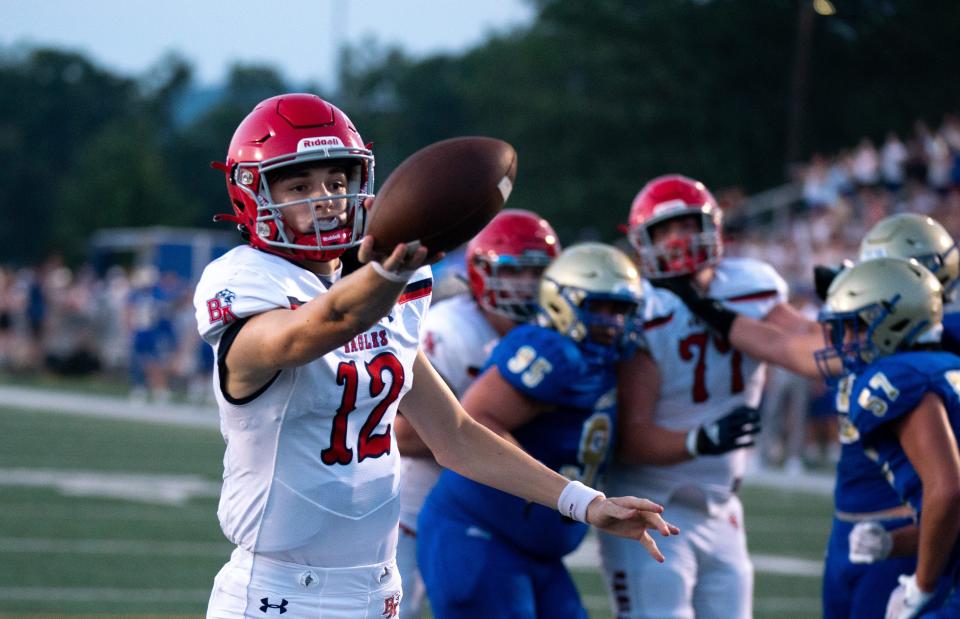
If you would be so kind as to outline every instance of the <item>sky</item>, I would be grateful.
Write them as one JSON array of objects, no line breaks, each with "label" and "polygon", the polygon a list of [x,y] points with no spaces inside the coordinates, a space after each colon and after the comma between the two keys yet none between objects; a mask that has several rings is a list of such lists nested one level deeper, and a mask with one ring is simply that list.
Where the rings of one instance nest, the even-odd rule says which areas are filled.
[{"label": "sky", "polygon": [[133,77],[142,73],[168,52],[175,51],[192,64],[197,82],[207,85],[219,82],[233,63],[273,64],[289,81],[334,85],[336,50],[344,43],[356,43],[374,37],[381,44],[396,44],[416,56],[445,51],[459,51],[482,41],[487,34],[530,23],[534,13],[527,0],[271,0],[0,0],[0,47],[8,48],[20,45],[45,45],[82,52],[101,66]]}]

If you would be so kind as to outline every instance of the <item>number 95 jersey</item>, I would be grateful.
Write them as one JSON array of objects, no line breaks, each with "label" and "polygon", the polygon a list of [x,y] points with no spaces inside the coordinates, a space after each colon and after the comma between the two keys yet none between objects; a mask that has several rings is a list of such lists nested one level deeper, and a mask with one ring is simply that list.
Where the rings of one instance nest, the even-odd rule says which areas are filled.
[{"label": "number 95 jersey", "polygon": [[223,393],[224,356],[240,327],[250,316],[277,309],[293,310],[328,291],[329,283],[285,259],[244,246],[232,250],[206,267],[194,296],[199,332],[215,351],[214,383],[220,414],[220,429],[226,443],[223,480],[218,515],[223,532],[230,541],[247,550],[289,562],[320,567],[347,567],[380,563],[394,558],[399,508],[399,455],[394,443],[393,424],[400,398],[411,388],[421,322],[428,308],[432,283],[429,266],[418,270],[390,314],[340,347],[304,365],[279,371],[265,387],[248,398],[237,399]]},{"label": "number 95 jersey", "polygon": [[[570,339],[550,329],[534,325],[523,325],[515,328],[504,337],[491,354],[486,367],[495,366],[504,379],[517,391],[549,406],[532,420],[512,431],[514,438],[533,457],[569,478],[593,486],[606,461],[612,441],[616,410],[615,369],[612,365],[590,361]],[[446,469],[425,504],[424,511],[437,510],[445,516],[469,521],[529,553],[546,558],[561,557],[575,549],[586,533],[586,526],[563,518],[556,510],[527,503],[518,498],[467,479]]]}]

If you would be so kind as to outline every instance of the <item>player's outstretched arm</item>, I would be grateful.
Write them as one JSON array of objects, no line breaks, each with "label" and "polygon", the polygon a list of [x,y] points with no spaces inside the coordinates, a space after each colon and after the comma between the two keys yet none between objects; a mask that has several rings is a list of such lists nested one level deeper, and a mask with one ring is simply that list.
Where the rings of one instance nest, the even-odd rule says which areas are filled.
[{"label": "player's outstretched arm", "polygon": [[660,514],[664,508],[652,502],[632,497],[609,499],[577,482],[572,482],[531,457],[521,449],[474,420],[466,413],[421,351],[414,365],[414,385],[401,402],[407,418],[434,454],[440,464],[469,478],[532,502],[556,509],[575,519],[595,525],[613,534],[641,540],[655,558],[662,557],[646,531],[654,529],[665,535],[677,534],[679,530],[664,521]]},{"label": "player's outstretched arm", "polygon": [[759,360],[774,364],[809,378],[819,378],[820,374],[813,353],[824,346],[818,323],[805,318],[787,304],[781,303],[774,307],[762,321],[740,314],[724,307],[720,301],[702,296],[689,278],[673,278],[659,284],[677,295],[691,311],[705,322],[721,337],[730,341],[734,347]]},{"label": "player's outstretched arm", "polygon": [[328,293],[319,296],[295,310],[277,309],[253,316],[239,331],[227,355],[228,391],[233,397],[243,397],[261,387],[277,370],[301,366],[341,346],[373,325],[391,310],[413,271],[424,263],[428,250],[423,246],[409,253],[406,244],[400,244],[386,257],[373,255],[373,237],[366,237],[360,246],[360,260],[368,263],[333,285]]}]

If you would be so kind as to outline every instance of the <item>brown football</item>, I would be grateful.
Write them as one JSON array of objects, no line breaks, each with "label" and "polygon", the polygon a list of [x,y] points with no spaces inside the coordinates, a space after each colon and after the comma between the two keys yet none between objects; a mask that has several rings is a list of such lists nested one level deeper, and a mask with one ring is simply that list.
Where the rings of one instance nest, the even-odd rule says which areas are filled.
[{"label": "brown football", "polygon": [[367,233],[375,238],[377,251],[389,251],[399,243],[417,240],[429,250],[430,255],[451,250],[466,242],[484,227],[506,203],[513,186],[517,169],[517,157],[513,146],[501,140],[487,137],[459,137],[430,144],[411,155],[394,170],[375,197],[368,214]]}]

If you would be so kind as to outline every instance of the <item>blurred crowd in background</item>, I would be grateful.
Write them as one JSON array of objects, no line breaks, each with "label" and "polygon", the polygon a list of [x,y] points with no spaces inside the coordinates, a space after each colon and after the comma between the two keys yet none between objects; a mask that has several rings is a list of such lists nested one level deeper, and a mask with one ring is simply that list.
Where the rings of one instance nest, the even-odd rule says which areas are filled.
[{"label": "blurred crowd in background", "polygon": [[192,299],[193,283],[172,272],[159,273],[152,265],[129,269],[115,265],[99,276],[88,266],[70,270],[58,257],[52,257],[37,267],[16,269],[0,267],[0,369],[13,376],[38,375],[78,376],[97,375],[129,389],[129,397],[135,401],[167,402],[175,395],[180,400],[205,401],[213,397],[209,382],[212,369],[212,353],[197,335]]},{"label": "blurred crowd in background", "polygon": [[[52,257],[32,268],[0,268],[0,369],[9,376],[42,375],[78,376],[93,375],[112,380],[134,402],[211,401],[212,351],[197,337],[192,299],[193,283],[172,272],[161,273],[151,266],[128,268],[114,265],[99,275],[90,266],[70,269],[58,257]],[[794,306],[814,319],[819,305],[811,284],[814,264],[834,265],[856,257],[859,241],[872,225],[887,215],[902,212],[927,213],[942,223],[956,238],[960,235],[960,116],[946,115],[939,127],[932,128],[917,120],[911,135],[899,136],[891,131],[879,145],[866,138],[847,150],[830,155],[815,155],[795,172],[794,183],[798,199],[777,209],[765,224],[742,227],[726,234],[726,254],[753,257],[770,262],[790,284]],[[798,471],[811,466],[829,466],[837,459],[836,422],[831,393],[823,386],[778,369],[770,369],[764,403],[766,426],[757,454],[759,464]],[[728,199],[728,219],[736,218],[739,204]]]}]

